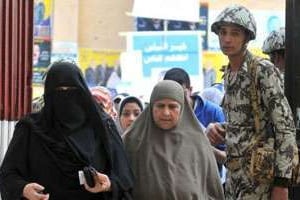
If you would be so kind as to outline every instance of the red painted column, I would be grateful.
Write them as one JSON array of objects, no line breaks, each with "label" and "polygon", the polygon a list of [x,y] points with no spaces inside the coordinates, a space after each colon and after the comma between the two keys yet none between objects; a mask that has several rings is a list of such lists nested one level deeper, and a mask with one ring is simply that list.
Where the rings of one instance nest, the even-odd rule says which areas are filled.
[{"label": "red painted column", "polygon": [[32,74],[32,55],[33,33],[33,0],[0,0],[0,79],[0,121],[4,120],[7,121],[15,121],[30,111],[31,107],[31,102],[32,88],[31,84]]}]

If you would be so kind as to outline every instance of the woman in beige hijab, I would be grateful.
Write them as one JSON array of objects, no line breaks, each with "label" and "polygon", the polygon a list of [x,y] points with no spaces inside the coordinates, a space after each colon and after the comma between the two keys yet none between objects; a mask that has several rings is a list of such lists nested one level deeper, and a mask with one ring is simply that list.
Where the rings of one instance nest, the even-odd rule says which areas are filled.
[{"label": "woman in beige hijab", "polygon": [[140,200],[224,200],[223,192],[218,173],[217,164],[209,143],[185,98],[182,86],[175,82],[170,80],[165,80],[158,83],[154,88],[152,92],[149,105],[124,135],[124,143],[132,165],[135,177],[134,195],[134,199]]}]

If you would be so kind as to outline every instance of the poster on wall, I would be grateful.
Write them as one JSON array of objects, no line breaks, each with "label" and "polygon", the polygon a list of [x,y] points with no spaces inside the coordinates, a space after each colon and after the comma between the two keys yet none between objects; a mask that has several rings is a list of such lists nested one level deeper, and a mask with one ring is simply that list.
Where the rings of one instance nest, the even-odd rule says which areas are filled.
[{"label": "poster on wall", "polygon": [[191,21],[175,20],[168,20],[153,18],[137,17],[135,20],[135,25],[136,25],[135,29],[138,31],[185,31],[189,30],[194,31],[199,31],[201,35],[202,41],[202,49],[207,51],[208,47],[207,37],[208,25],[208,3],[200,3],[200,6],[198,12],[199,17],[195,22]]},{"label": "poster on wall", "polygon": [[208,4],[202,3],[201,2],[199,12],[200,16],[199,25],[199,29],[201,34],[202,40],[202,48],[203,50],[207,50],[208,48],[208,11]]},{"label": "poster on wall", "polygon": [[269,33],[275,30],[279,30],[281,27],[285,27],[285,11],[283,10],[255,10],[254,13],[257,25],[257,37],[256,39],[250,47],[253,47],[262,48],[263,42],[267,37]]},{"label": "poster on wall", "polygon": [[33,52],[33,66],[36,68],[42,68],[49,65],[50,61],[51,49],[50,43],[49,41],[45,41],[41,40],[40,41],[36,40],[34,41]]},{"label": "poster on wall", "polygon": [[197,35],[193,35],[185,36],[177,34],[170,34],[166,35],[159,35],[133,36],[133,50],[138,51],[136,50],[142,51],[143,59],[143,77],[150,77],[152,72],[153,71],[158,68],[161,69],[168,69],[174,67],[185,68],[189,74],[199,74],[199,53],[198,48],[199,38]]},{"label": "poster on wall", "polygon": [[34,37],[37,38],[41,39],[50,40],[51,36],[51,25],[52,5],[52,0],[34,0]]},{"label": "poster on wall", "polygon": [[127,88],[129,88],[132,92],[139,93],[143,96],[148,96],[147,92],[151,91],[156,82],[161,79],[163,75],[168,69],[176,67],[185,69],[189,74],[191,78],[191,81],[196,90],[201,88],[203,86],[202,77],[202,53],[201,36],[199,31],[191,31],[161,32],[157,31],[155,32],[133,32],[127,34],[127,51],[122,54],[121,58],[122,80]]},{"label": "poster on wall", "polygon": [[48,66],[51,62],[51,28],[52,6],[52,0],[34,0],[34,24],[33,43],[34,41],[33,48],[33,83],[38,84],[43,83],[43,78]]},{"label": "poster on wall", "polygon": [[53,43],[52,44],[52,49],[51,58],[51,62],[53,62],[61,60],[65,60],[76,63],[78,59],[77,56],[78,53],[77,50],[78,47],[76,42],[71,42],[57,41]]},{"label": "poster on wall", "polygon": [[118,51],[108,50],[102,51],[90,48],[79,48],[79,58],[78,56],[80,66],[83,73],[88,86],[91,87],[100,86],[104,86],[108,88],[114,95],[116,92],[115,90],[122,76],[120,67],[119,62],[120,52]]},{"label": "poster on wall", "polygon": [[42,83],[45,72],[50,63],[51,47],[50,43],[49,41],[41,40],[34,40],[33,49],[33,83]]}]

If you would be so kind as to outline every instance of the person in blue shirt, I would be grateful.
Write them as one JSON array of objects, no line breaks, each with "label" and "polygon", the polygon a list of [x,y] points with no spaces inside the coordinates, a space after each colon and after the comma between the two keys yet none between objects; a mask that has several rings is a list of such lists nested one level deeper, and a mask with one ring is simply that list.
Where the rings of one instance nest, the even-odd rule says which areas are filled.
[{"label": "person in blue shirt", "polygon": [[[219,122],[221,123],[225,121],[225,117],[222,108],[218,105],[204,99],[199,95],[192,95],[192,87],[190,82],[190,78],[188,74],[184,69],[180,68],[171,68],[170,70],[166,71],[165,75],[163,79],[166,80],[171,80],[175,81],[181,85],[182,85],[185,91],[188,100],[193,109],[194,113],[199,121],[201,126],[205,129],[209,123],[214,122]],[[225,161],[226,157],[225,151],[225,145],[220,145],[213,149],[219,168],[220,176],[223,176],[222,171],[222,165]]]},{"label": "person in blue shirt", "polygon": [[196,94],[191,96],[193,103],[193,109],[195,114],[197,118],[201,123],[204,127],[207,127],[209,123],[214,122],[224,122],[225,120],[224,114],[221,107],[214,103],[201,97],[199,94]]}]

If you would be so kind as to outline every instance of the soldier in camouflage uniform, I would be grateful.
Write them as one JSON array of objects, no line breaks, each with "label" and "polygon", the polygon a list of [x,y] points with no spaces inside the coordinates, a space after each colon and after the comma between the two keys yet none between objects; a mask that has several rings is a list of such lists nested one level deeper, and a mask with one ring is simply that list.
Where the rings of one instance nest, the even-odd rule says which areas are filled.
[{"label": "soldier in camouflage uniform", "polygon": [[[226,199],[233,200],[284,200],[288,199],[288,187],[292,174],[292,162],[297,151],[295,136],[295,129],[291,111],[283,90],[280,84],[279,72],[272,63],[265,59],[259,59],[251,54],[247,49],[247,45],[250,40],[255,39],[256,33],[256,24],[253,15],[244,6],[230,6],[221,13],[211,27],[212,31],[218,35],[221,49],[224,54],[228,56],[229,64],[225,67],[224,72],[225,96],[222,104],[227,118],[225,129],[219,124],[210,124],[207,130],[208,137],[212,144],[217,144],[221,142],[225,142],[227,147],[226,151],[227,155],[227,159],[226,163],[228,170],[225,186],[225,193]],[[250,171],[251,161],[251,154],[254,150],[252,145],[258,142],[255,119],[251,95],[251,87],[252,81],[256,82],[256,88],[259,98],[259,108],[260,136],[265,139],[263,142],[265,146],[269,146],[273,151],[275,157],[273,166],[270,161],[258,172],[264,175],[264,170],[269,170],[272,165],[275,169],[271,175],[272,179],[270,181],[262,182],[257,179],[254,179]],[[249,71],[251,63],[256,64],[255,81]],[[273,124],[274,131],[271,135],[266,125],[270,123]],[[257,62],[253,62],[256,58]]]},{"label": "soldier in camouflage uniform", "polygon": [[285,63],[285,28],[282,28],[276,31],[272,31],[269,35],[265,40],[262,47],[263,53],[268,54],[272,63],[277,67],[278,67],[281,73],[282,79],[284,75]]}]

